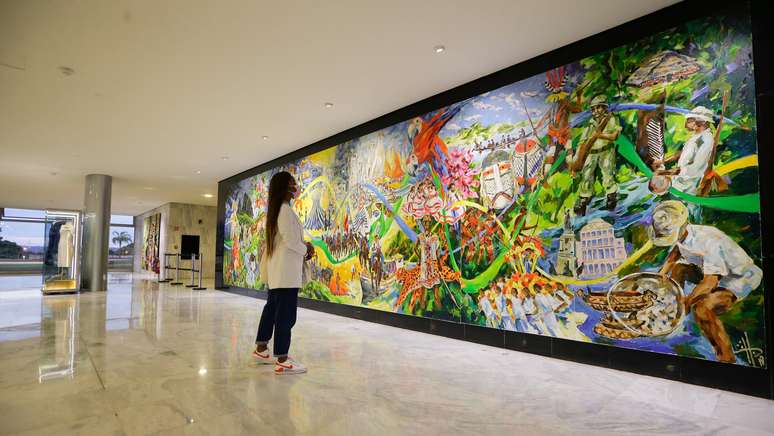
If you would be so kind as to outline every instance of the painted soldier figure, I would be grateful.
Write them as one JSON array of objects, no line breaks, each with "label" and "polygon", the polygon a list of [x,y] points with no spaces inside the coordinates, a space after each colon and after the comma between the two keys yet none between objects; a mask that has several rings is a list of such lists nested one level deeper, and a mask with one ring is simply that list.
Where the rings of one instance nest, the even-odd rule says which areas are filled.
[{"label": "painted soldier figure", "polygon": [[615,180],[616,168],[616,151],[615,142],[623,128],[616,116],[609,111],[607,99],[604,95],[598,95],[592,99],[591,104],[592,117],[582,134],[576,153],[568,145],[568,162],[572,172],[580,170],[581,174],[578,203],[576,204],[575,211],[576,216],[584,216],[594,193],[594,183],[600,175],[601,183],[607,197],[607,210],[614,210],[617,204],[617,197],[618,187]]}]

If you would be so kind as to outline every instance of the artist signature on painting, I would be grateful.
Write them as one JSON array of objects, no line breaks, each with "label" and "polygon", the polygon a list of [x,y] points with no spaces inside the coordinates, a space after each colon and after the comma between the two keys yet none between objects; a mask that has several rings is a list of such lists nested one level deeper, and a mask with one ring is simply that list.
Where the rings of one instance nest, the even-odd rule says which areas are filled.
[{"label": "artist signature on painting", "polygon": [[756,367],[765,367],[765,359],[763,351],[761,348],[751,346],[747,332],[745,332],[743,337],[737,342],[734,353],[738,355],[744,355],[751,366]]}]

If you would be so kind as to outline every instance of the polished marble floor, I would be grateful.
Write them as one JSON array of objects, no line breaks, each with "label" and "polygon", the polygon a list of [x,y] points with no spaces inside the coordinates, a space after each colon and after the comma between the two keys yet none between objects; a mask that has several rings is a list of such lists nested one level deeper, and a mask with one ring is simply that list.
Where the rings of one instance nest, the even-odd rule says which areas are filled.
[{"label": "polished marble floor", "polygon": [[0,274],[0,292],[7,291],[15,291],[31,289],[40,289],[42,285],[42,276],[38,274],[12,275],[6,274]]},{"label": "polished marble floor", "polygon": [[0,293],[0,435],[55,435],[236,434],[269,435],[318,434],[323,435],[596,434],[711,434],[750,435],[774,432],[774,402],[710,389],[463,342],[301,309],[291,352],[311,369],[307,375],[275,377],[270,367],[257,367],[249,356],[263,301],[211,290],[197,292],[122,274],[113,274],[108,292],[43,298],[35,288]]}]

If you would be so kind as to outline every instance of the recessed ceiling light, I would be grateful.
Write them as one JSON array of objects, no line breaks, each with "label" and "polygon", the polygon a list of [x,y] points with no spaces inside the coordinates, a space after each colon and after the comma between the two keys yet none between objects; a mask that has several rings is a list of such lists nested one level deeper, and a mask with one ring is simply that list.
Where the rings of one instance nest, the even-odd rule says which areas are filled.
[{"label": "recessed ceiling light", "polygon": [[202,196],[206,198],[212,198],[215,196],[212,194],[203,194]]},{"label": "recessed ceiling light", "polygon": [[207,369],[205,368],[200,368],[198,372],[200,374],[198,375],[203,375],[207,374]]},{"label": "recessed ceiling light", "polygon": [[56,172],[51,172],[50,175],[52,176],[56,176],[60,173]]},{"label": "recessed ceiling light", "polygon": [[196,170],[195,173],[197,174],[201,174],[201,171],[200,170]]},{"label": "recessed ceiling light", "polygon": [[325,108],[331,108],[335,105],[333,103],[327,102],[324,105]]},{"label": "recessed ceiling light", "polygon": [[147,191],[153,191],[157,188],[153,187],[144,187],[143,189]]},{"label": "recessed ceiling light", "polygon": [[269,138],[269,136],[262,136],[263,141],[264,140],[268,140]]},{"label": "recessed ceiling light", "polygon": [[438,45],[434,47],[435,54],[436,53],[443,53],[445,50],[446,49],[445,46],[441,45]]},{"label": "recessed ceiling light", "polygon": [[221,160],[225,160],[224,161],[229,159],[229,157],[227,156],[221,156]]}]

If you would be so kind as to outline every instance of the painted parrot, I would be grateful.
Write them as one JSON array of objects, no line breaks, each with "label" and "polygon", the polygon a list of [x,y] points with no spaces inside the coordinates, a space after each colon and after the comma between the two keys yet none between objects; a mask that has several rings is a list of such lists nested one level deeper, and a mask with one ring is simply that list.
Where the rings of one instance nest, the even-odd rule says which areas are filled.
[{"label": "painted parrot", "polygon": [[408,129],[408,137],[413,147],[413,153],[419,166],[427,162],[438,175],[447,175],[446,164],[446,159],[448,154],[448,150],[447,146],[438,134],[446,124],[450,120],[461,111],[462,105],[452,105],[437,111],[428,121],[421,117],[416,117],[409,122]]}]

